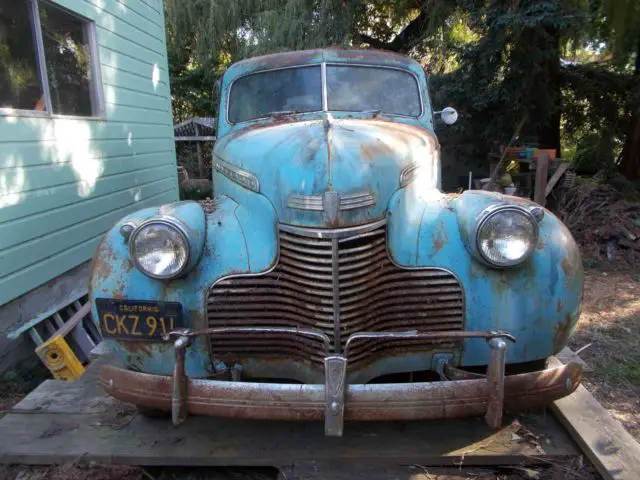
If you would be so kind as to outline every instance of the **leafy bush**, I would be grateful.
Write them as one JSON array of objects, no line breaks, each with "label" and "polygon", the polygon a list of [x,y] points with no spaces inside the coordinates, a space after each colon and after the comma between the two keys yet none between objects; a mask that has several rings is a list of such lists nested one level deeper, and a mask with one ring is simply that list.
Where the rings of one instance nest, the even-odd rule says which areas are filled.
[{"label": "leafy bush", "polygon": [[610,135],[594,133],[589,133],[580,138],[577,143],[574,161],[576,172],[581,175],[593,175],[599,172],[603,172],[607,177],[615,171],[615,159],[614,155],[613,142]]}]

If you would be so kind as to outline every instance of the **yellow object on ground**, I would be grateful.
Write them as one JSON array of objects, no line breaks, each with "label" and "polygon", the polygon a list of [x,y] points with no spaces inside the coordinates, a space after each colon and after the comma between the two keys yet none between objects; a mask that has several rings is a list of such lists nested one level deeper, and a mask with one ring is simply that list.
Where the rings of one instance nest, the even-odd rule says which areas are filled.
[{"label": "yellow object on ground", "polygon": [[84,367],[68,344],[63,336],[56,335],[40,345],[35,349],[36,353],[51,372],[55,379],[62,380],[73,381],[79,378],[85,371]]}]

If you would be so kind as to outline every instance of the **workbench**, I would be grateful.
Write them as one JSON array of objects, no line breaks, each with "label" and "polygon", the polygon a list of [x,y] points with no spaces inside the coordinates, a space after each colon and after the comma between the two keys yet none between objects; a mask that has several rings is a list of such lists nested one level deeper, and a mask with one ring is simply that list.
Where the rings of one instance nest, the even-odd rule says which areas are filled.
[{"label": "workbench", "polygon": [[[571,165],[569,161],[559,158],[549,158],[546,154],[546,149],[539,157],[529,158],[522,158],[512,155],[508,156],[506,161],[502,167],[502,171],[497,174],[498,180],[511,160],[519,163],[519,172],[510,174],[515,184],[520,186],[518,195],[531,198],[541,205],[545,207],[547,197],[558,183],[563,175],[568,171]],[[500,163],[501,155],[494,153],[488,153],[489,173],[490,178]],[[481,188],[477,184],[475,188]],[[551,177],[547,176],[552,172]]]}]

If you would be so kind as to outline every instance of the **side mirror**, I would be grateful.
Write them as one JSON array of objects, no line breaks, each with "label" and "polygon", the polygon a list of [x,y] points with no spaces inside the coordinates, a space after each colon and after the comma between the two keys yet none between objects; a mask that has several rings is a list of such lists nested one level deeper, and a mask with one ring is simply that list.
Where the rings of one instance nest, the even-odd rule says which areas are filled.
[{"label": "side mirror", "polygon": [[450,107],[445,107],[442,111],[434,112],[436,114],[440,114],[442,120],[445,124],[450,125],[455,124],[458,118],[458,113],[454,108]]}]

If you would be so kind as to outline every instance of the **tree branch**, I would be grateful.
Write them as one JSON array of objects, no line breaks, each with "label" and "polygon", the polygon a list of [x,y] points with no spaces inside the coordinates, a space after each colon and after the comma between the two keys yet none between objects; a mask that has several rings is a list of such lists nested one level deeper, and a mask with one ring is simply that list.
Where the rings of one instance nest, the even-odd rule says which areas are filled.
[{"label": "tree branch", "polygon": [[385,42],[364,34],[359,34],[358,36],[361,42],[368,44],[372,48],[388,50],[390,43]]},{"label": "tree branch", "polygon": [[428,22],[428,16],[423,10],[421,13],[404,28],[394,39],[391,43],[391,50],[398,52],[407,52],[412,47],[413,47],[417,39],[421,37],[421,35],[426,27]]},{"label": "tree branch", "polygon": [[423,11],[413,20],[399,33],[395,37],[391,42],[385,42],[374,38],[368,35],[359,34],[361,42],[366,43],[375,48],[405,53],[413,47],[416,41],[421,35],[427,25],[428,15]]}]

